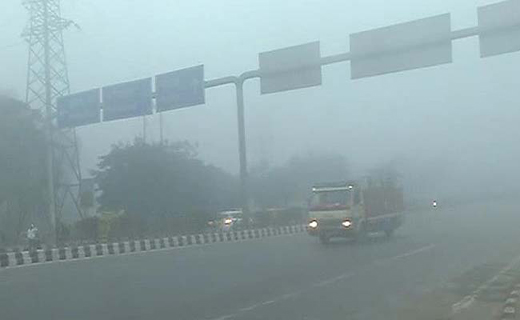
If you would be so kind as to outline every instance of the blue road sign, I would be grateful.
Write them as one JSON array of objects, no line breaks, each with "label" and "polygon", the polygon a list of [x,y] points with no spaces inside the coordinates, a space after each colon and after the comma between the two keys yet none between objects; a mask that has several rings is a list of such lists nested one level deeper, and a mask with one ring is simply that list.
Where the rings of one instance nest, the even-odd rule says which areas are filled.
[{"label": "blue road sign", "polygon": [[157,111],[159,112],[187,107],[206,103],[205,102],[204,73],[204,66],[203,65],[187,68],[159,75],[156,76],[156,101]]},{"label": "blue road sign", "polygon": [[95,89],[58,98],[57,101],[57,123],[60,128],[81,126],[100,122],[100,89]]},{"label": "blue road sign", "polygon": [[103,121],[108,121],[127,118],[135,117],[152,114],[152,85],[151,78],[138,80],[104,87],[102,90],[103,104]]}]

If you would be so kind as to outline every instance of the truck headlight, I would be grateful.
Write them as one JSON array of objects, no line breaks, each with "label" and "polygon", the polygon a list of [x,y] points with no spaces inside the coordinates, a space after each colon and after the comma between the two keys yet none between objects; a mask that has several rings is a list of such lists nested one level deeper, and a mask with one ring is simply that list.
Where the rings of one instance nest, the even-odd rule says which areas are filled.
[{"label": "truck headlight", "polygon": [[313,221],[309,222],[309,227],[313,229],[317,228],[318,226],[318,222],[315,220],[311,220]]},{"label": "truck headlight", "polygon": [[345,220],[342,222],[342,226],[346,228],[349,228],[352,224],[353,223],[349,220]]}]

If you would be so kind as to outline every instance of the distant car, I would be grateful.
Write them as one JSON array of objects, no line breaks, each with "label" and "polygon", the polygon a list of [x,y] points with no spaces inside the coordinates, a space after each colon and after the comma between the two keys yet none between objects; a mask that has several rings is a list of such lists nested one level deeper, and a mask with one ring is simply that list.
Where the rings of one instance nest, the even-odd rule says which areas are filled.
[{"label": "distant car", "polygon": [[243,215],[242,210],[227,210],[229,211],[224,211],[219,213],[219,218],[217,223],[221,232],[228,232],[233,230],[238,229],[241,227],[243,220]]}]

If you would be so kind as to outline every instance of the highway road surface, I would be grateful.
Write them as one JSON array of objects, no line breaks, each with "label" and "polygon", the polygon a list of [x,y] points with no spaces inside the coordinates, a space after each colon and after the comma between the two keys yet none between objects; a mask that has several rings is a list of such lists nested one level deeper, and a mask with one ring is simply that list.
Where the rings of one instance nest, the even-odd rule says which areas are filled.
[{"label": "highway road surface", "polygon": [[326,246],[320,245],[316,239],[303,234],[146,253],[31,266],[0,270],[0,319],[58,320],[107,319],[187,319],[214,320],[237,319],[309,319],[391,319],[395,312],[418,297],[441,287],[474,266],[490,263],[508,263],[520,255],[520,206],[512,202],[498,201],[445,208],[430,209],[420,212],[410,212],[405,226],[390,241],[382,237],[374,238],[364,244],[356,244],[346,241],[338,241]]}]

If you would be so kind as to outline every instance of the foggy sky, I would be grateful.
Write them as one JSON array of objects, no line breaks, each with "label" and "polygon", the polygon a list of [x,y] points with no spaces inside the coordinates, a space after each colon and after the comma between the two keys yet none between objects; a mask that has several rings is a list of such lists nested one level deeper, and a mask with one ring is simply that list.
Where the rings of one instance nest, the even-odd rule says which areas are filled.
[{"label": "foggy sky", "polygon": [[[396,161],[404,165],[411,180],[426,183],[434,193],[468,186],[515,185],[520,175],[517,165],[520,155],[517,140],[520,134],[518,100],[520,52],[484,59],[479,58],[478,38],[454,41],[454,62],[448,65],[352,81],[348,62],[323,67],[323,86],[276,94],[260,96],[258,80],[247,82],[245,93],[249,165],[263,161],[278,164],[295,154],[336,152],[346,155],[356,172],[387,161]],[[72,93],[204,63],[207,80],[258,68],[258,52],[320,40],[322,56],[349,51],[348,34],[450,12],[454,29],[476,26],[476,7],[498,1],[454,0],[350,0],[305,1],[253,0],[188,0],[182,1],[148,0],[63,0],[62,6],[63,15],[81,25],[81,30],[71,29],[64,32]],[[235,94],[232,86],[206,90],[206,105],[164,113],[165,135],[168,140],[187,140],[198,143],[201,158],[234,173],[238,168]],[[0,6],[0,91],[24,98],[27,51],[19,36],[26,22],[26,13],[19,0],[2,0]],[[82,145],[82,166],[85,173],[94,167],[98,156],[107,152],[112,143],[131,140],[142,133],[142,119],[134,119],[99,124],[79,129]],[[158,140],[158,116],[148,117],[148,139]]]}]

